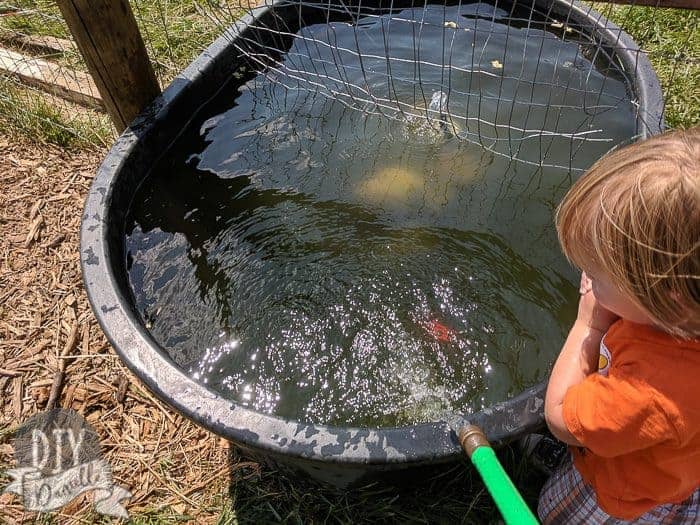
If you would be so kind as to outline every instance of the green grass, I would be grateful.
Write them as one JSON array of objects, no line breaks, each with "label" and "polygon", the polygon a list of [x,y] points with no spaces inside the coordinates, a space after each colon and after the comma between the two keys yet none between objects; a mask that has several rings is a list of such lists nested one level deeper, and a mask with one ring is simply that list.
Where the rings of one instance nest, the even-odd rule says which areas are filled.
[{"label": "green grass", "polygon": [[[209,2],[201,0],[131,0],[131,6],[153,65],[161,83],[166,84],[175,76],[243,13],[241,8],[228,6],[226,2]],[[55,2],[48,0],[13,0],[6,2],[0,1],[0,9],[11,5],[29,11],[21,15],[0,17],[0,30],[13,31],[29,35],[44,35],[67,39],[71,39],[70,31],[65,23]],[[87,69],[78,56],[78,60],[60,61],[78,69]]]},{"label": "green grass", "polygon": [[[314,487],[294,482],[269,470],[264,470],[260,473],[238,469],[231,483],[231,509],[238,523],[336,523],[340,524],[361,522],[440,523],[484,524],[498,522],[500,517],[475,471],[465,463],[446,470],[427,483],[403,490],[375,484],[353,492],[338,492],[320,491]],[[544,478],[527,465],[519,453],[510,448],[505,448],[498,455],[530,506],[534,509]]]},{"label": "green grass", "polygon": [[155,70],[162,84],[166,84],[197,56],[244,12],[239,8],[226,7],[226,2],[217,3],[192,0],[133,0],[132,8],[142,33],[144,41]]},{"label": "green grass", "polygon": [[28,11],[20,15],[0,17],[0,28],[11,30],[30,35],[43,35],[69,39],[70,33],[63,19],[55,1],[51,0],[16,0],[4,1],[0,0],[0,11],[9,10],[10,5]]},{"label": "green grass", "polygon": [[114,136],[110,121],[106,115],[92,111],[80,109],[71,109],[68,103],[52,103],[48,97],[17,85],[15,82],[0,77],[0,125],[3,130],[12,130],[41,143],[51,143],[67,149],[82,149],[106,146],[112,141]]},{"label": "green grass", "polygon": [[668,126],[686,128],[700,124],[700,12],[691,10],[671,9],[658,9],[650,7],[636,7],[597,3],[592,3],[593,7],[630,34],[638,44],[647,54],[660,80],[666,103],[666,122]]},{"label": "green grass", "polygon": [[[241,15],[242,10],[222,3],[187,0],[133,0],[131,4],[155,71],[162,86],[166,85],[210,43]],[[91,147],[110,144],[114,136],[108,119],[56,99],[42,101],[41,95],[0,77],[0,121],[5,129],[20,133],[39,142],[50,143],[65,147]],[[39,35],[70,39],[70,32],[53,0],[0,0],[0,12],[7,11],[10,6],[26,10],[19,14],[0,17],[0,33],[14,32],[26,35]],[[85,71],[86,66],[76,49],[51,59],[68,68]]]}]

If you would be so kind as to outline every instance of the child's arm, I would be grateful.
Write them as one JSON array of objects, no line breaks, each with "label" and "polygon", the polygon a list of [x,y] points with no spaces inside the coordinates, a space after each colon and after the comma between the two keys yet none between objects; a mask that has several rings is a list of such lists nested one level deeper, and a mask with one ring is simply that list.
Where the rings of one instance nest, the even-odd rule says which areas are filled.
[{"label": "child's arm", "polygon": [[[545,416],[549,429],[555,437],[568,444],[580,446],[581,444],[569,431],[564,422],[562,411],[562,405],[565,394],[570,387],[582,382],[589,374],[597,371],[600,341],[609,327],[618,317],[599,305],[589,287],[584,287],[588,290],[581,296],[577,319],[569,334],[552,371],[547,390],[545,402]],[[584,274],[582,278],[582,291],[587,280]]]}]

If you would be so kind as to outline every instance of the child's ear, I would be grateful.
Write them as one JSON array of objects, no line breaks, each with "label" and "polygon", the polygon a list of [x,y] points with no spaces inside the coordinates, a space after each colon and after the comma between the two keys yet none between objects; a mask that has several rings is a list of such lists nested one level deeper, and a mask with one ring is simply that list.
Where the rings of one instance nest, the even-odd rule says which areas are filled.
[{"label": "child's ear", "polygon": [[582,271],[581,276],[579,294],[583,295],[592,290],[592,284],[591,280],[588,276],[585,271]]}]

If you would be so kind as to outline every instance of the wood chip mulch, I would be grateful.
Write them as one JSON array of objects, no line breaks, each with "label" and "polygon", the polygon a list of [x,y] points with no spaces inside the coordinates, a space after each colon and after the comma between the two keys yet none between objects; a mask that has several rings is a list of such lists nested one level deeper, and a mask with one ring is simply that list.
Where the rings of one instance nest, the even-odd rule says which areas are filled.
[{"label": "wood chip mulch", "polygon": [[[104,152],[67,152],[53,146],[32,144],[0,133],[0,491],[11,481],[5,470],[13,467],[12,430],[36,413],[45,410],[52,396],[59,394],[56,406],[75,409],[94,427],[100,437],[103,456],[112,467],[115,482],[131,491],[133,497],[123,502],[131,515],[189,515],[194,523],[213,523],[221,513],[231,476],[227,442],[197,426],[160,403],[121,362],[105,338],[90,309],[81,279],[78,245],[80,220],[85,197]],[[80,497],[53,514],[59,523],[91,523],[97,516],[92,509],[91,495]],[[24,509],[19,495],[0,494],[0,523],[32,522],[37,515]]]}]

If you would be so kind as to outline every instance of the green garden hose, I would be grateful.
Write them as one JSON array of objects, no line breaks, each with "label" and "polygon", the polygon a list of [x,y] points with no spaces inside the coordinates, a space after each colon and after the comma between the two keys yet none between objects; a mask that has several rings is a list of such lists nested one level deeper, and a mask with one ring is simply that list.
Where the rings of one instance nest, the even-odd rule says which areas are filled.
[{"label": "green garden hose", "polygon": [[483,432],[480,428],[474,425],[467,425],[460,428],[457,434],[462,447],[479,473],[487,489],[492,497],[504,520],[506,525],[526,525],[537,524],[538,522],[500,463],[494,451]]}]

